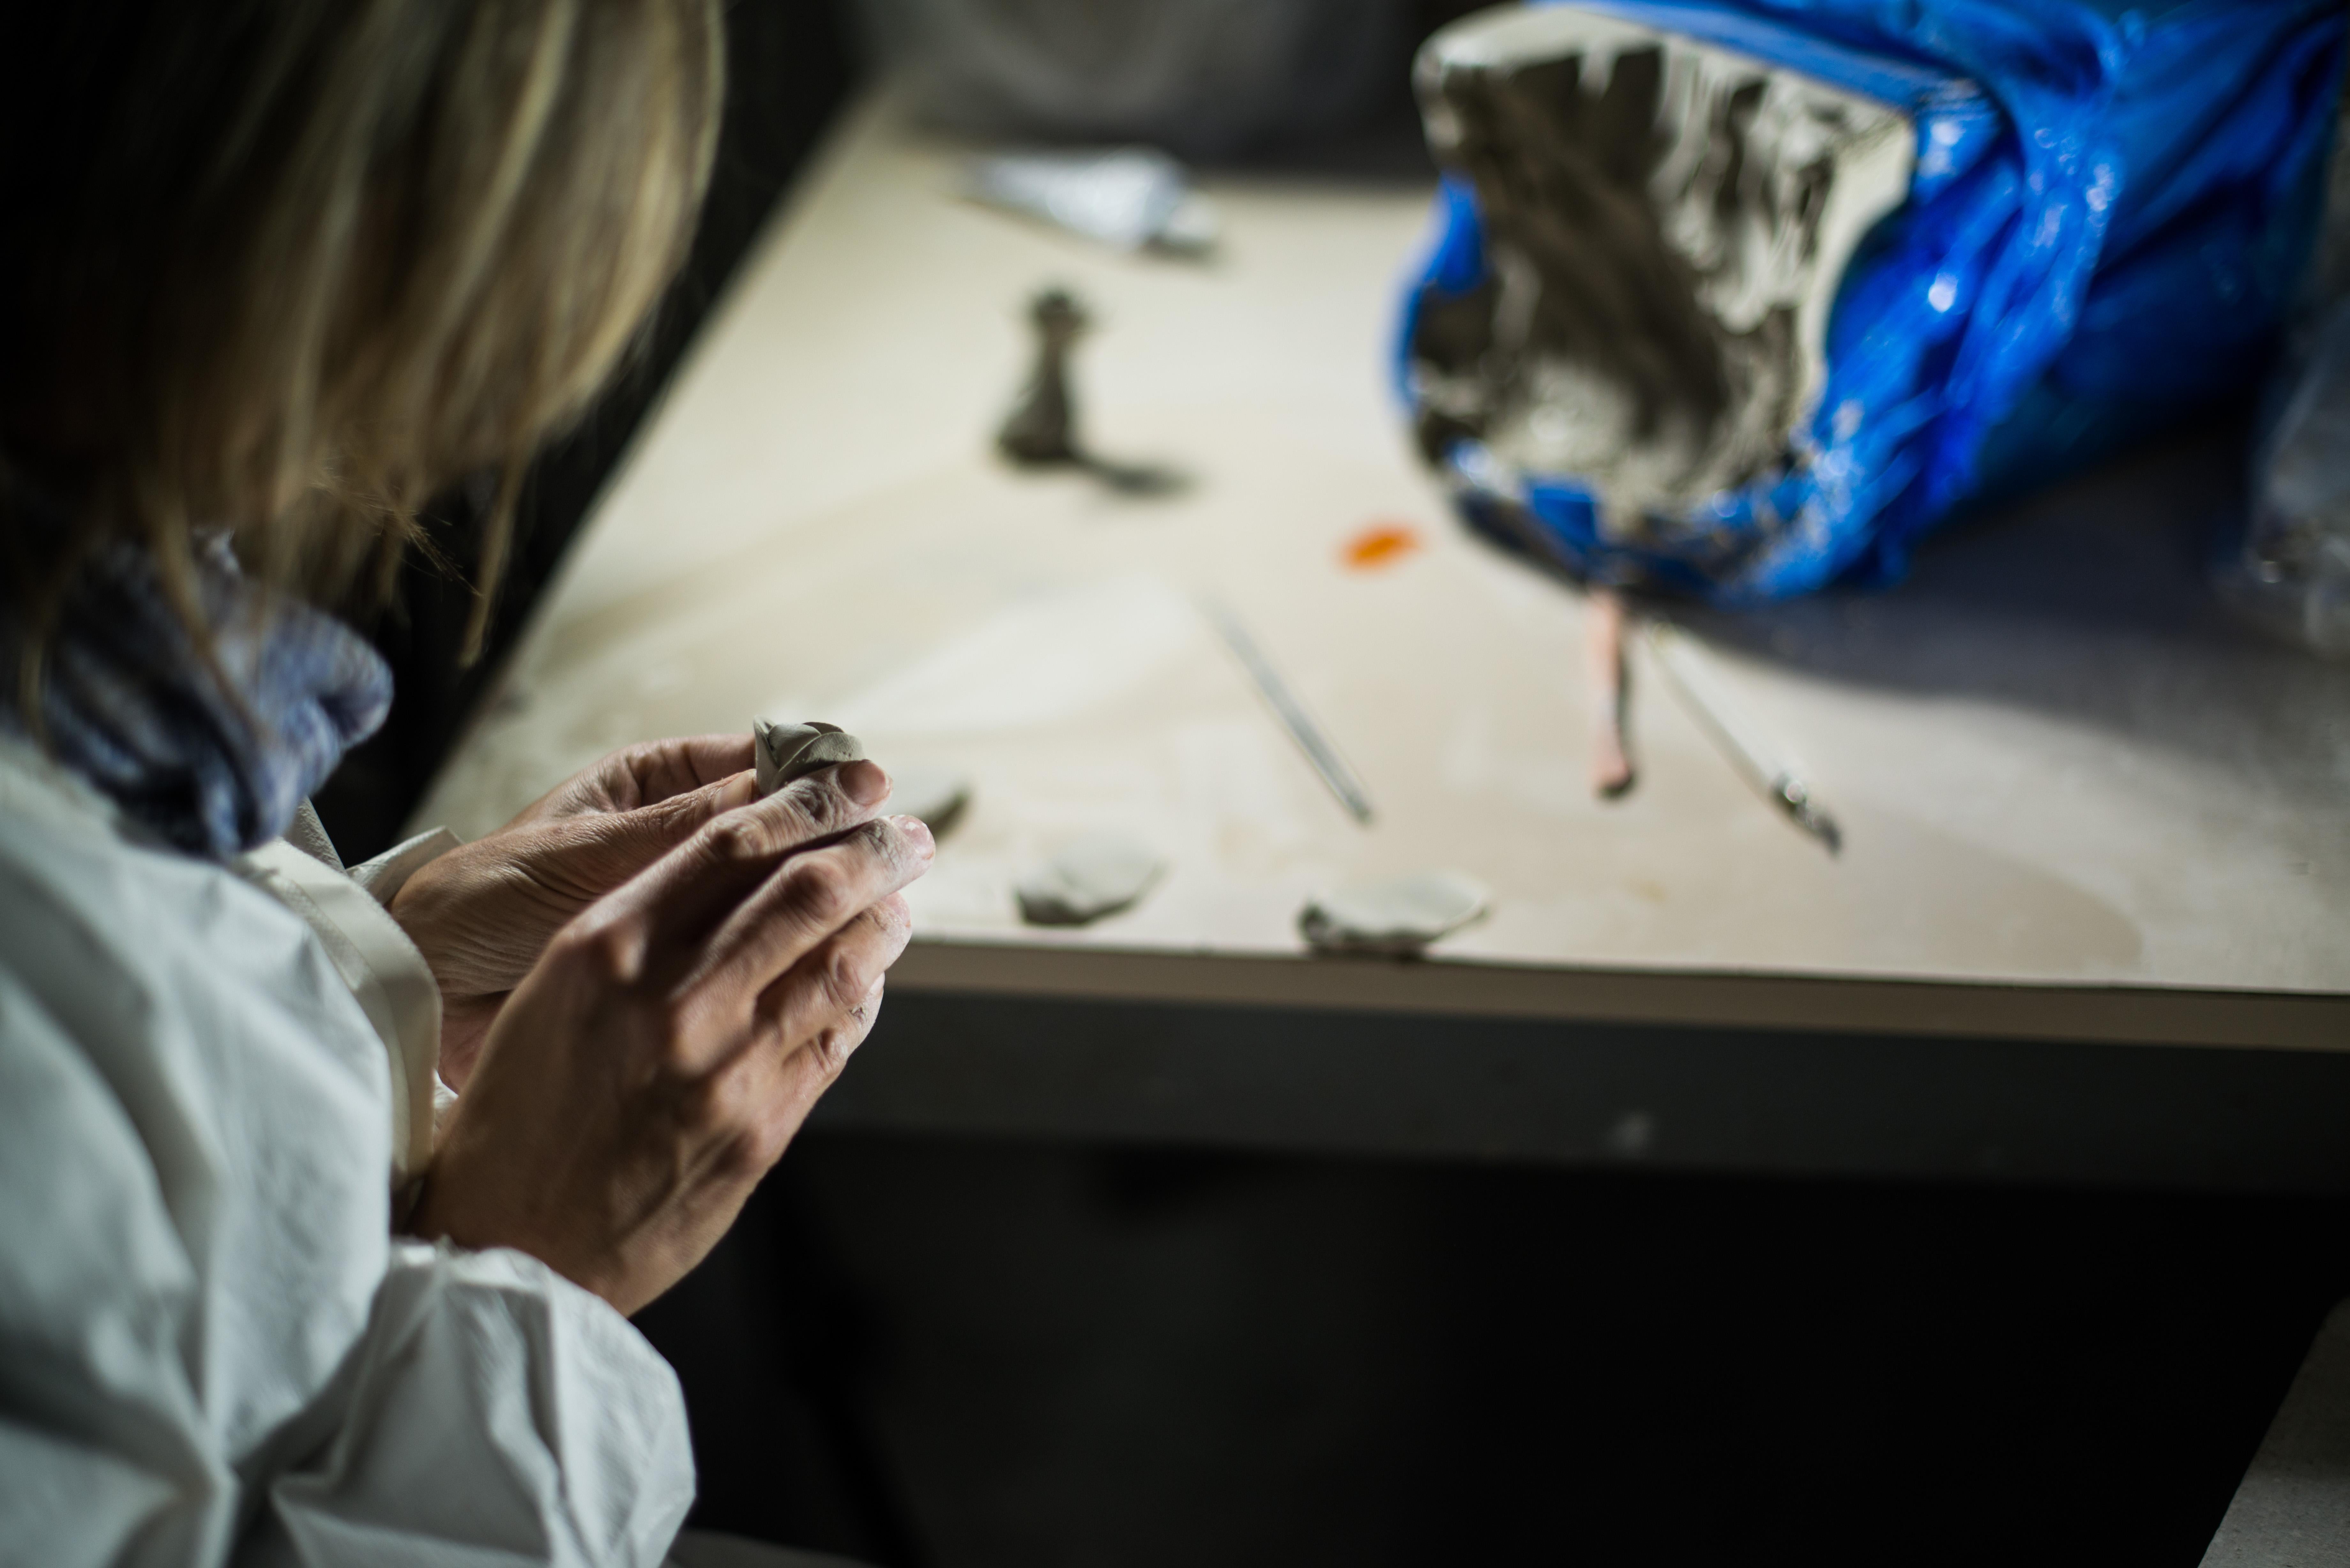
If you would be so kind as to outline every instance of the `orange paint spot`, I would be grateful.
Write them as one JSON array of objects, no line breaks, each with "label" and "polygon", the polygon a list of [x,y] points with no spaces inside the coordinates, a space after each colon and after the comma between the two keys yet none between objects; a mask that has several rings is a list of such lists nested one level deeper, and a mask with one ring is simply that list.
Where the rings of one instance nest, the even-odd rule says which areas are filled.
[{"label": "orange paint spot", "polygon": [[1343,558],[1349,566],[1357,570],[1371,570],[1382,568],[1420,547],[1419,536],[1412,528],[1403,524],[1381,522],[1371,524],[1352,538],[1343,550]]}]

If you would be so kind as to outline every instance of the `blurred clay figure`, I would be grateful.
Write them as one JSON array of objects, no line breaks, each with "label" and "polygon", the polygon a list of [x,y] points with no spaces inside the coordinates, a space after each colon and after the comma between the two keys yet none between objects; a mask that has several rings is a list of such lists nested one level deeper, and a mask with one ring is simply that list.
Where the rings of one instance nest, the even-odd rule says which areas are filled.
[{"label": "blurred clay figure", "polygon": [[1189,487],[1181,472],[1159,464],[1115,462],[1096,454],[1081,441],[1069,360],[1073,347],[1093,323],[1081,303],[1067,290],[1056,287],[1039,291],[1031,303],[1028,315],[1035,334],[1035,358],[1030,375],[996,435],[997,449],[1018,466],[1032,468],[1072,467],[1089,474],[1115,492],[1129,496],[1153,497],[1175,494]]},{"label": "blurred clay figure", "polygon": [[996,437],[999,449],[1014,462],[1029,466],[1080,463],[1085,460],[1076,435],[1076,417],[1070,387],[1069,355],[1074,345],[1091,322],[1076,298],[1064,288],[1049,288],[1039,293],[1031,303],[1029,317],[1035,332],[1035,359],[1029,379]]}]

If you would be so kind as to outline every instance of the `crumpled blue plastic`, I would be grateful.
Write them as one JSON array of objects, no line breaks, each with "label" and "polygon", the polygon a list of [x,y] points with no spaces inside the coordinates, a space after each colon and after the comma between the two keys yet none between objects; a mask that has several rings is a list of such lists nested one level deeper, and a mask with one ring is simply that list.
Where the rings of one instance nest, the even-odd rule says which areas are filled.
[{"label": "crumpled blue plastic", "polygon": [[[2262,370],[2315,237],[2343,60],[2345,17],[2339,0],[2202,0],[2135,6],[2068,0],[1609,0],[1585,7],[1711,42],[1888,102],[1913,117],[1918,151],[1909,199],[1873,231],[1846,269],[1828,323],[1825,390],[1788,471],[1716,495],[1626,540],[1602,536],[1594,495],[1572,476],[1514,473],[1475,440],[1457,441],[1440,460],[1468,520],[1513,540],[1531,524],[1562,566],[1591,580],[1684,591],[1728,605],[1788,597],[1836,581],[1887,583],[1903,575],[1917,541],[1962,503],[2045,481],[2247,388]],[[1437,239],[1407,289],[1396,363],[1403,396],[1412,398],[1409,347],[1422,300],[1473,289],[1485,276],[1482,226],[1470,184],[1448,174],[1437,200]]]}]

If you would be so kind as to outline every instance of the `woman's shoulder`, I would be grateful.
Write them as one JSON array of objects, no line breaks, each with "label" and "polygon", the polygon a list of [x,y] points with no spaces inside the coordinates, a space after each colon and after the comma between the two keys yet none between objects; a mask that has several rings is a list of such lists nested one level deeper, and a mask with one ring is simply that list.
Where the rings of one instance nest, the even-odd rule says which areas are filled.
[{"label": "woman's shoulder", "polygon": [[101,796],[19,740],[0,738],[0,971],[90,1045],[134,1041],[144,1053],[182,1056],[203,1074],[244,1071],[268,1058],[273,1073],[350,1080],[364,1092],[380,1071],[380,1051],[347,987],[300,918],[224,867],[141,840]]},{"label": "woman's shoulder", "polygon": [[246,945],[258,934],[299,936],[300,924],[221,867],[150,842],[106,797],[21,738],[0,733],[0,967],[28,946],[39,947],[70,933],[92,966],[140,970],[167,963],[183,952]]}]

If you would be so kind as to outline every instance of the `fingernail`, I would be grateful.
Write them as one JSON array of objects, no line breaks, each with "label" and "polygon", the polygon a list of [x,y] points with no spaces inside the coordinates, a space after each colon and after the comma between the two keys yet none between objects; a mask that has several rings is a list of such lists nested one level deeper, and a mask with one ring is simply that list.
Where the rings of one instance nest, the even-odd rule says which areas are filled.
[{"label": "fingernail", "polygon": [[918,817],[902,815],[891,818],[901,832],[925,859],[932,857],[935,852],[935,838],[928,826]]},{"label": "fingernail", "polygon": [[840,764],[837,775],[839,785],[854,803],[860,806],[874,806],[886,799],[891,788],[888,774],[878,764],[868,760]]}]

